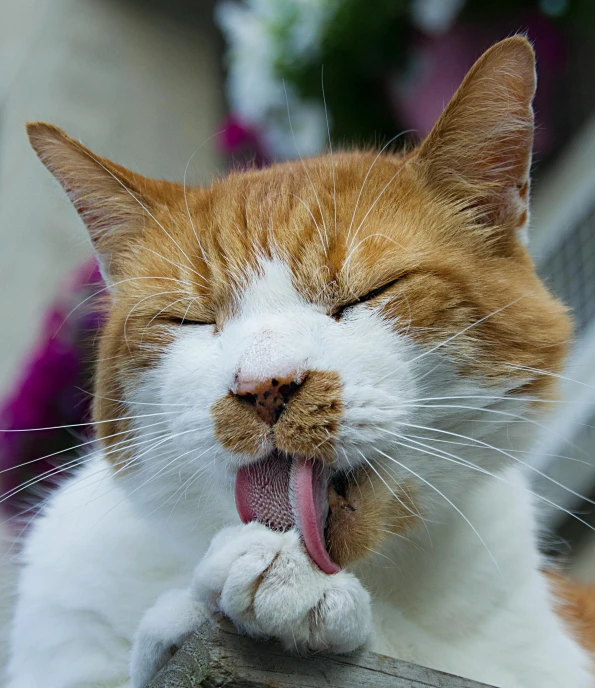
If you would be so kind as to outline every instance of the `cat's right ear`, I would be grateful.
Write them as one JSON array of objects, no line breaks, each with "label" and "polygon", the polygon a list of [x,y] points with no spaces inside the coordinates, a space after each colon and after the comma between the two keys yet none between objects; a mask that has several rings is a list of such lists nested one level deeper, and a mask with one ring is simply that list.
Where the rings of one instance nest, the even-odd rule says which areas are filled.
[{"label": "cat's right ear", "polygon": [[118,273],[118,256],[141,232],[152,212],[155,182],[134,173],[106,159],[96,155],[56,126],[41,122],[27,123],[26,128],[30,143],[42,162],[62,186],[87,227],[99,260],[102,273],[108,285],[120,277]]}]

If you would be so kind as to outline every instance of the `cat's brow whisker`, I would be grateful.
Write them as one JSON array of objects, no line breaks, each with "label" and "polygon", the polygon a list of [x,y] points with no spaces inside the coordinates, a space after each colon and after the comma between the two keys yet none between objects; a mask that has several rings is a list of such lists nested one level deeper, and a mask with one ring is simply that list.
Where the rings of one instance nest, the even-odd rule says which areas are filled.
[{"label": "cat's brow whisker", "polygon": [[[506,310],[533,293],[532,291],[528,291],[512,301],[471,323],[453,335],[435,345],[429,349],[419,354],[407,362],[409,366],[418,360],[427,356],[446,345],[480,324]],[[396,373],[401,368],[399,367],[377,381],[377,384],[381,383],[388,377]]]},{"label": "cat's brow whisker", "polygon": [[328,112],[326,98],[324,83],[324,65],[321,66],[321,86],[324,106],[327,130],[331,160],[332,175],[333,183],[334,213],[334,228],[335,238],[337,235],[337,200],[336,189],[335,166],[331,136]]},{"label": "cat's brow whisker", "polygon": [[186,315],[189,309],[196,299],[197,298],[188,295],[179,298],[169,303],[161,309],[154,314],[148,322],[143,328],[143,332],[140,339],[141,343],[142,343],[146,329],[163,313],[168,309],[180,302],[190,300],[190,303],[186,310]]},{"label": "cat's brow whisker", "polygon": [[289,102],[285,80],[283,80],[283,85],[287,109],[288,121],[295,148],[298,155],[307,178],[310,184],[316,199],[324,229],[326,241],[323,244],[325,256],[328,254],[329,242],[328,231],[324,215],[317,191],[312,180],[297,144],[297,143],[290,113]]},{"label": "cat's brow whisker", "polygon": [[85,155],[90,158],[110,176],[134,199],[143,210],[160,228],[180,251],[184,256],[188,262],[187,268],[202,278],[202,276],[192,268],[192,262],[179,244],[174,238],[157,219],[134,193],[110,170],[98,159],[92,154],[81,146],[78,146],[80,151]]},{"label": "cat's brow whisker", "polygon": [[[168,291],[154,292],[139,299],[130,309],[124,321],[123,332],[125,342],[129,353],[132,351],[128,340],[128,322],[134,311],[143,303],[149,300],[167,295],[174,294],[185,293],[178,290],[170,290]],[[185,298],[191,298],[189,295]]]},{"label": "cat's brow whisker", "polygon": [[343,271],[348,265],[356,251],[360,248],[360,246],[368,240],[373,238],[380,237],[394,244],[405,251],[405,249],[400,243],[384,234],[380,233],[374,233],[368,235],[360,240],[356,246],[350,249],[349,253],[342,266],[341,270]]},{"label": "cat's brow whisker", "polygon": [[195,224],[191,213],[190,212],[187,193],[187,176],[190,164],[195,156],[201,149],[205,145],[214,138],[222,134],[224,130],[220,130],[207,138],[190,156],[186,164],[183,177],[183,193],[186,212],[199,248],[206,266],[208,266],[209,262],[197,232]]},{"label": "cat's brow whisker", "polygon": [[357,210],[368,178],[377,161],[388,147],[392,143],[402,136],[412,132],[414,130],[407,130],[392,137],[379,151],[368,169],[357,197],[347,235],[347,240],[350,240],[351,236],[351,232],[355,219]]},{"label": "cat's brow whisker", "polygon": [[382,189],[366,213],[350,239],[350,246],[353,246],[354,241],[369,215],[381,199],[384,194],[393,182],[401,173],[408,163],[408,159],[404,161]]},{"label": "cat's brow whisker", "polygon": [[203,281],[199,282],[191,282],[196,286],[205,288],[207,285],[205,278],[202,274],[192,268],[180,264],[164,256],[160,253],[154,250],[147,246],[141,244],[139,247],[140,249],[145,250],[156,256],[184,272],[185,270],[189,270],[196,275]]},{"label": "cat's brow whisker", "polygon": [[314,223],[318,233],[320,239],[323,246],[325,245],[324,239],[319,225],[308,204],[305,203],[305,201],[295,194],[291,193],[289,195],[295,198],[304,205],[311,217]]},{"label": "cat's brow whisker", "polygon": [[85,298],[69,311],[62,321],[57,329],[53,334],[55,338],[65,323],[70,317],[75,312],[86,303],[98,296],[103,292],[108,291],[121,284],[126,283],[131,281],[144,280],[172,281],[189,286],[195,283],[181,280],[177,278],[162,276],[140,276],[136,277],[131,277],[119,280],[101,288]]}]

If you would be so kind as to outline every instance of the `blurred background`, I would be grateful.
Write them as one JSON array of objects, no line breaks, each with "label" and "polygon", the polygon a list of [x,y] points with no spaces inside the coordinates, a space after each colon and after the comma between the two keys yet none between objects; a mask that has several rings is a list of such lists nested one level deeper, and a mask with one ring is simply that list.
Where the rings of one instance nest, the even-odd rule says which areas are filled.
[{"label": "blurred background", "polygon": [[[595,1],[589,0],[98,0],[0,0],[0,420],[0,484],[4,554],[0,554],[0,628],[5,628],[23,515],[34,515],[42,494],[81,453],[75,446],[86,441],[94,337],[101,320],[95,295],[103,289],[81,221],[26,143],[24,121],[42,119],[58,124],[95,151],[146,175],[200,184],[231,167],[315,154],[328,149],[327,115],[333,146],[382,146],[401,133],[403,142],[423,138],[475,59],[492,43],[520,30],[535,44],[540,82],[535,105],[538,126],[535,147],[531,249],[541,275],[573,311],[577,329],[560,401],[528,458],[536,490],[561,508],[545,507],[544,520],[550,530],[543,549],[569,562],[577,578],[595,581],[595,512],[589,500],[595,497],[595,82]],[[76,428],[25,433],[1,431],[67,424]]]}]

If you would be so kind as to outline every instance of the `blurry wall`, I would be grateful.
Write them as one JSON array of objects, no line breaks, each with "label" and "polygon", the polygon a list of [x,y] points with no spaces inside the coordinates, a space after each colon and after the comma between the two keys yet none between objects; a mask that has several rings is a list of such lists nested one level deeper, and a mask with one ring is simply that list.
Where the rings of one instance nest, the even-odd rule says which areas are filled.
[{"label": "blurry wall", "polygon": [[147,175],[182,180],[190,156],[204,143],[188,169],[188,182],[208,180],[219,165],[212,141],[205,142],[217,130],[223,108],[218,39],[210,21],[209,6],[200,14],[178,16],[176,3],[169,3],[169,10],[114,0],[2,0],[0,7],[0,317],[0,395],[5,392],[20,359],[35,337],[44,308],[65,274],[91,252],[81,221],[28,146],[23,127],[26,120],[42,119],[57,124],[97,152]]}]

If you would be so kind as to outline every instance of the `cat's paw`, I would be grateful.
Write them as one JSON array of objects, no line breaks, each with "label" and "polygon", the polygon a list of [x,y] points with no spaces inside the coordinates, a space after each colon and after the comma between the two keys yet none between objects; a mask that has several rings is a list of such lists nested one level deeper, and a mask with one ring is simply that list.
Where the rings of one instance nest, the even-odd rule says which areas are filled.
[{"label": "cat's paw", "polygon": [[169,591],[160,596],[154,606],[145,613],[134,636],[130,660],[130,672],[132,688],[144,688],[155,675],[167,662],[190,633],[200,627],[209,616],[203,604],[191,596],[187,589]]},{"label": "cat's paw", "polygon": [[278,533],[256,522],[247,525],[225,528],[214,538],[208,551],[196,570],[191,588],[194,595],[206,604],[209,610],[223,613],[242,631],[255,636],[277,638],[289,650],[301,652],[325,650],[338,653],[350,652],[364,644],[370,636],[372,623],[369,594],[354,575],[344,571],[329,576],[317,568],[306,552],[297,531]]}]

